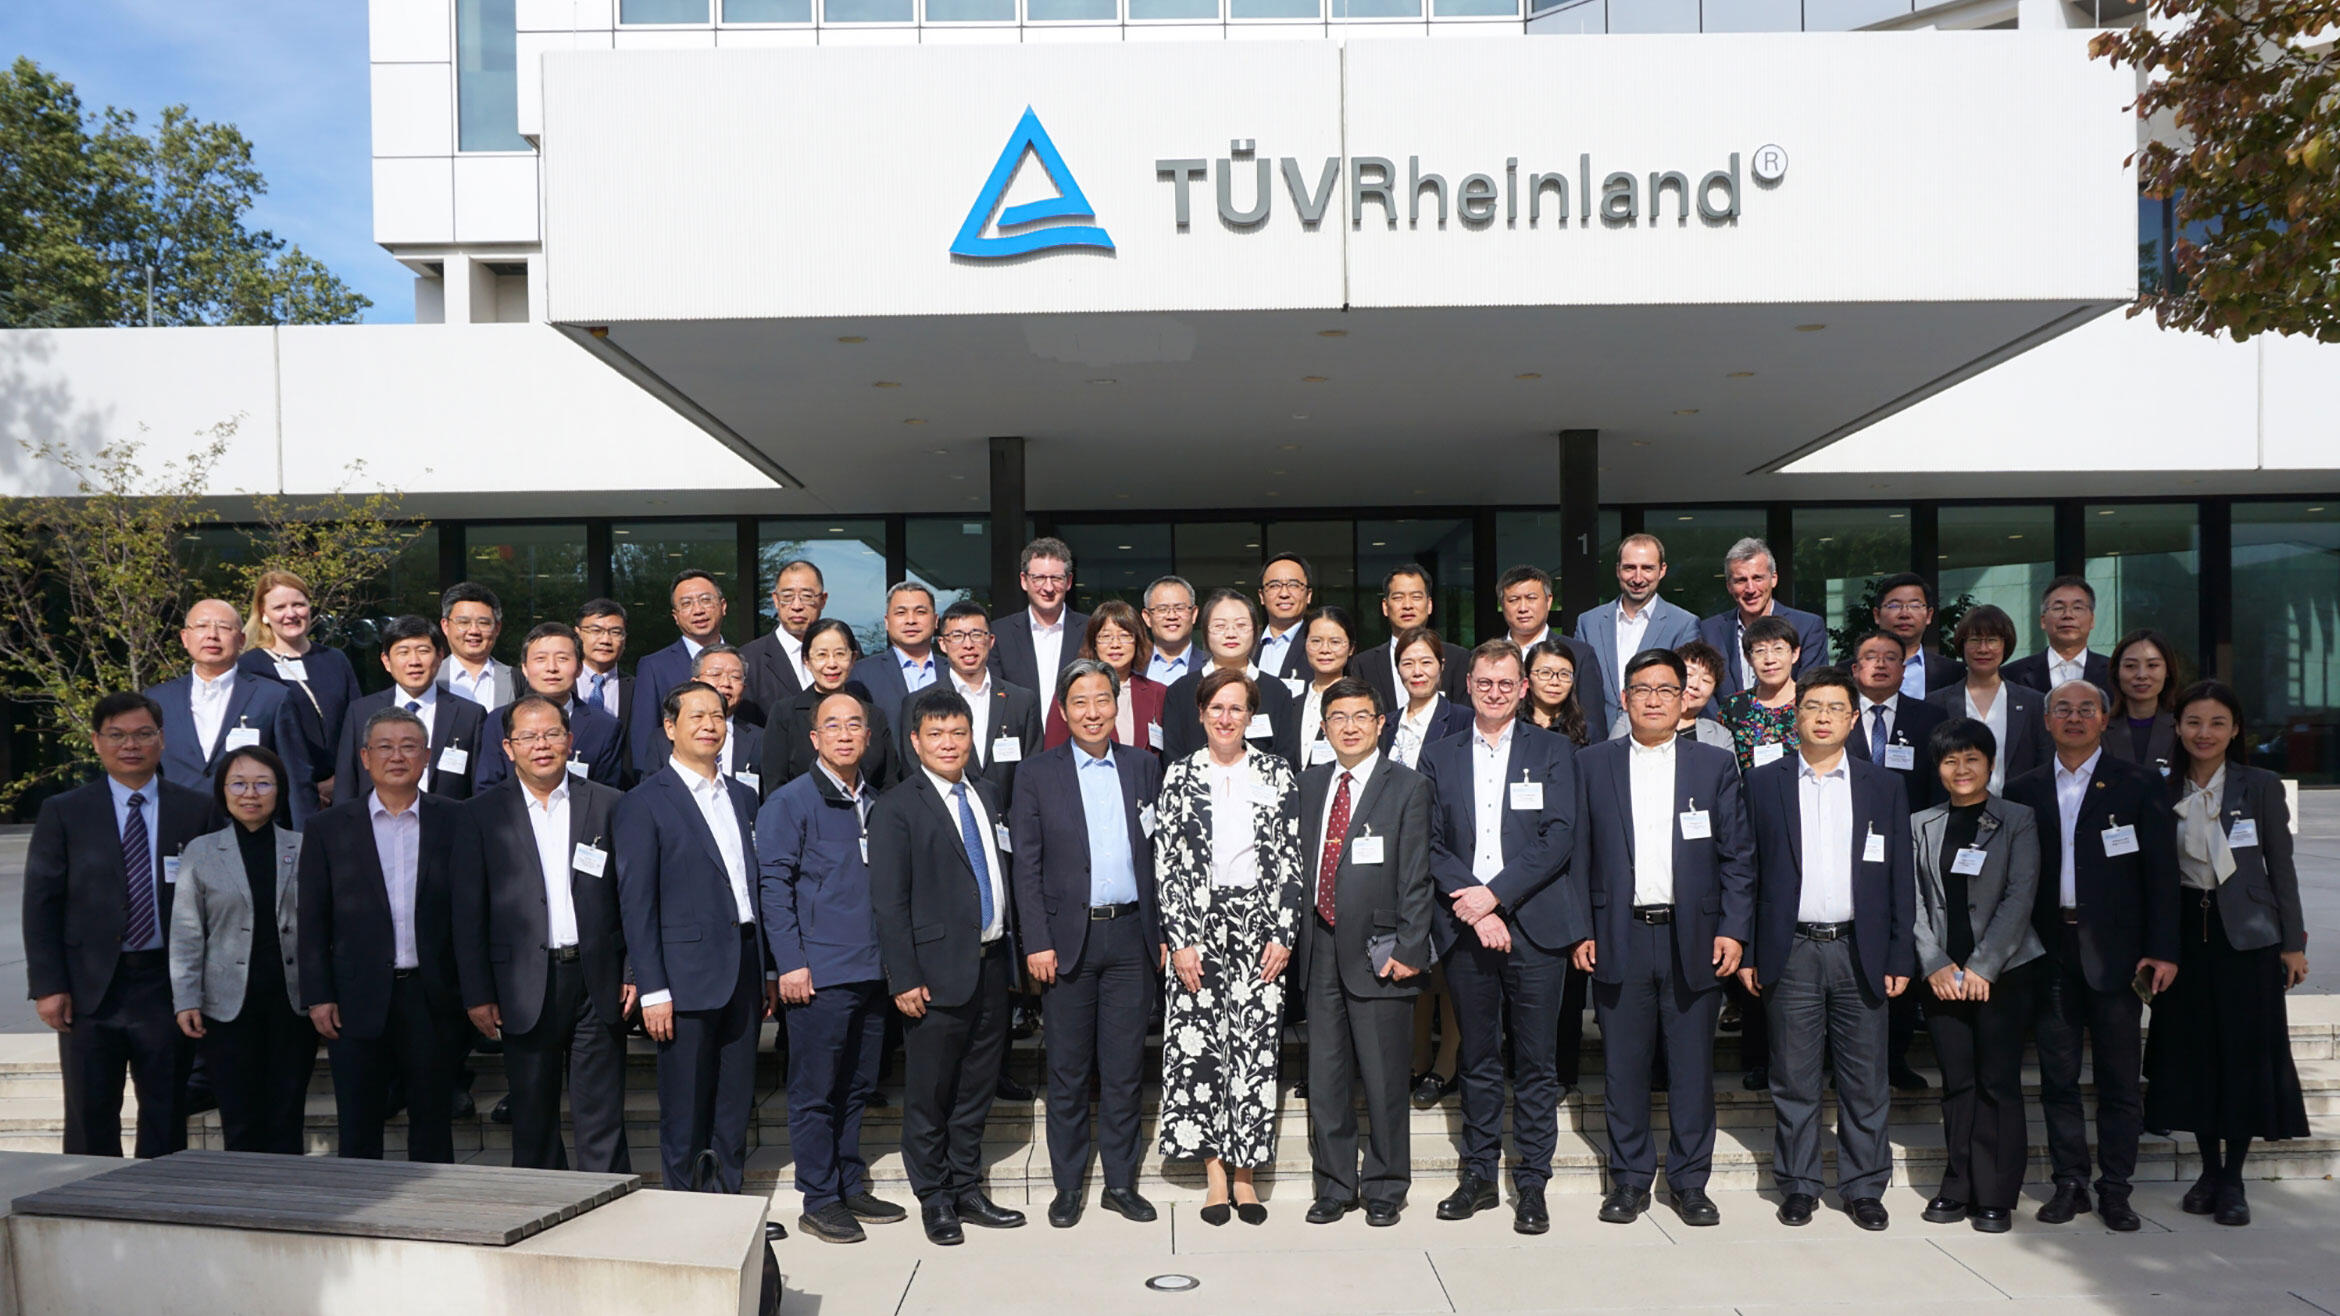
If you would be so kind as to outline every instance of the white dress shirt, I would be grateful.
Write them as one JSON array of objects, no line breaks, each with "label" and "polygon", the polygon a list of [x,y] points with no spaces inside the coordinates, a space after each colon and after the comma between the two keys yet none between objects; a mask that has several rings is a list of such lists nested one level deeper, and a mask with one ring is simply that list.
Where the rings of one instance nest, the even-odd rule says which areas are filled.
[{"label": "white dress shirt", "polygon": [[492,679],[494,663],[492,658],[484,663],[475,674],[461,658],[451,658],[443,671],[443,684],[454,693],[491,710],[494,706]]},{"label": "white dress shirt", "polygon": [[1309,866],[1307,870],[1308,898],[1313,905],[1315,885],[1321,865],[1326,833],[1343,773],[1351,776],[1350,795],[1352,826],[1371,776],[1379,763],[1381,753],[1377,749],[1369,752],[1354,768],[1344,769],[1337,761],[1333,763],[1323,811],[1316,825],[1316,847],[1309,852]]},{"label": "white dress shirt", "polygon": [[535,792],[523,783],[522,801],[534,836],[546,898],[548,950],[576,946],[579,940],[572,881],[572,853],[570,849],[570,806],[567,776],[540,802]]},{"label": "white dress shirt", "polygon": [[1506,636],[1524,656],[1538,645],[1550,639],[1551,630],[1548,621],[1545,626],[1536,634],[1523,642],[1511,637],[1507,631]]},{"label": "white dress shirt", "polygon": [[1060,660],[1065,639],[1065,619],[1070,607],[1060,607],[1055,623],[1044,623],[1035,612],[1028,608],[1029,626],[1036,658],[1036,676],[1043,689],[1052,690],[1061,664]]},{"label": "white dress shirt", "polygon": [[1994,755],[1988,785],[1989,793],[2002,794],[2006,778],[2008,701],[2007,687],[2002,681],[1987,712],[1977,708],[1971,687],[1963,686],[1966,715],[1986,723],[1991,732],[1999,753]]},{"label": "white dress shirt", "polygon": [[2076,874],[2074,858],[2077,815],[2084,803],[2091,779],[2103,752],[2101,747],[2087,758],[2076,771],[2066,769],[2060,756],[2053,761],[2053,769],[2062,843],[2059,879],[2060,906],[2065,909],[2077,909]]},{"label": "white dress shirt", "polygon": [[804,661],[802,641],[782,628],[776,628],[774,635],[777,644],[793,672],[800,690],[812,688],[812,680]]},{"label": "white dress shirt", "polygon": [[950,674],[951,686],[964,698],[970,708],[972,743],[977,766],[987,766],[993,761],[992,744],[989,733],[991,710],[991,680],[986,668],[983,681],[979,685],[969,686],[953,667]]},{"label": "white dress shirt", "polygon": [[1656,601],[1654,597],[1640,609],[1639,615],[1629,615],[1621,597],[1615,612],[1615,665],[1610,670],[1618,674],[1611,682],[1611,693],[1621,695],[1622,675],[1631,659],[1642,651]]},{"label": "white dress shirt", "polygon": [[1503,870],[1502,823],[1507,804],[1505,775],[1516,721],[1506,721],[1492,742],[1475,723],[1467,736],[1472,746],[1474,822],[1473,876],[1485,885]]},{"label": "white dress shirt", "polygon": [[[695,666],[696,657],[709,645],[696,641],[687,635],[679,636],[686,650],[686,655]],[[719,635],[713,639],[712,643],[722,643]]]},{"label": "white dress shirt", "polygon": [[1430,723],[1437,715],[1445,697],[1441,692],[1425,703],[1419,714],[1402,714],[1391,746],[1391,757],[1408,767],[1416,767]]},{"label": "white dress shirt", "polygon": [[740,832],[739,822],[730,797],[730,784],[726,776],[705,777],[670,756],[669,766],[685,786],[709,828],[723,863],[740,924],[756,922],[756,910],[750,885],[748,863]]},{"label": "white dress shirt", "polygon": [[1632,833],[1634,846],[1633,904],[1637,906],[1674,904],[1672,859],[1675,819],[1677,736],[1671,736],[1656,747],[1645,747],[1637,740],[1629,740],[1628,759]]},{"label": "white dress shirt", "polygon": [[1812,923],[1848,922],[1854,918],[1852,875],[1854,854],[1853,811],[1849,766],[1841,754],[1834,767],[1823,773],[1816,773],[1809,762],[1799,757],[1797,769],[1803,867],[1797,921]]},{"label": "white dress shirt", "polygon": [[2085,680],[2088,651],[2084,648],[2071,658],[2067,658],[2050,647],[2048,654],[2049,689],[2051,693],[2058,687],[2068,682]]},{"label": "white dress shirt", "polygon": [[420,831],[419,798],[410,802],[403,812],[391,813],[376,791],[368,796],[368,809],[379,865],[382,870],[394,935],[394,968],[405,970],[419,967],[415,919]]},{"label": "white dress shirt", "polygon": [[[1859,709],[1858,727],[1854,733],[1864,746],[1870,746],[1877,714],[1871,710],[1882,709],[1886,744],[1892,744],[1895,736],[1897,711],[1895,704],[1889,700],[1881,703],[1864,694],[1858,694],[1857,698]],[[1884,766],[1881,759],[1879,765]]]},{"label": "white dress shirt", "polygon": [[197,732],[199,753],[208,761],[220,746],[225,717],[232,697],[237,673],[232,666],[216,678],[208,680],[198,672],[190,672],[190,706]]},{"label": "white dress shirt", "polygon": [[1260,878],[1254,796],[1255,777],[1246,756],[1232,765],[1222,765],[1207,754],[1203,757],[1204,774],[1210,793],[1211,820],[1211,885],[1215,888],[1255,888]]},{"label": "white dress shirt", "polygon": [[1176,655],[1170,655],[1159,649],[1155,649],[1149,658],[1146,674],[1148,678],[1166,686],[1196,670],[1195,661],[1197,654],[1194,644],[1190,641],[1188,646]]},{"label": "white dress shirt", "polygon": [[736,718],[726,716],[726,733],[718,754],[717,773],[720,778],[730,778],[734,772],[734,748],[737,743]]},{"label": "white dress shirt", "polygon": [[[1003,935],[1009,894],[1004,878],[1004,870],[997,844],[997,824],[988,812],[980,792],[970,782],[966,790],[966,801],[973,814],[986,851],[988,880],[992,895],[992,918],[982,929],[981,940],[986,944],[996,941]],[[956,831],[960,827],[958,802],[954,794],[959,784],[948,781],[921,765],[921,770],[939,795]]]}]

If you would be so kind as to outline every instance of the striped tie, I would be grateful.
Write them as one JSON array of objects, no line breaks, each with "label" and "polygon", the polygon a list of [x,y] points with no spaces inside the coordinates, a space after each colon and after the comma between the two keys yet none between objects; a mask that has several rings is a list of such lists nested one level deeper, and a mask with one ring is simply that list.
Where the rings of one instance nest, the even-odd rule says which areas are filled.
[{"label": "striped tie", "polygon": [[128,799],[129,815],[122,834],[122,846],[126,877],[126,913],[123,945],[130,949],[143,949],[158,938],[158,925],[152,854],[147,825],[142,812],[145,801],[144,794],[134,792]]}]

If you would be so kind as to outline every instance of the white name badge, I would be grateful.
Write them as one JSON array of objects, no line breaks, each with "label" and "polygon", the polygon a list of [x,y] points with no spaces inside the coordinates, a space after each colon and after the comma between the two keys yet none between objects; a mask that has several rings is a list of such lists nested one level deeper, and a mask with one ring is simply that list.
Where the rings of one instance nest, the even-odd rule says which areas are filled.
[{"label": "white name badge", "polygon": [[1895,743],[1886,746],[1885,753],[1884,766],[1897,771],[1913,771],[1916,765],[1914,747],[1906,744]]},{"label": "white name badge", "polygon": [[1271,739],[1273,734],[1272,721],[1267,713],[1254,714],[1250,720],[1246,734],[1246,739]]},{"label": "white name badge", "polygon": [[2234,820],[2228,831],[2228,843],[2231,848],[2255,848],[2259,843],[2255,819],[2243,818]]},{"label": "white name badge", "polygon": [[588,766],[585,760],[580,757],[574,757],[566,763],[566,769],[571,776],[582,778],[587,776]]},{"label": "white name badge", "polygon": [[443,749],[437,762],[438,771],[453,775],[463,775],[468,769],[468,750],[450,746]]},{"label": "white name badge", "polygon": [[1866,863],[1880,863],[1885,861],[1885,838],[1879,833],[1872,831],[1867,834],[1864,846],[1862,861]]},{"label": "white name badge", "polygon": [[1165,741],[1164,730],[1161,724],[1156,723],[1148,725],[1148,738],[1151,748],[1158,752],[1165,748]]},{"label": "white name badge", "polygon": [[1762,767],[1783,757],[1786,752],[1786,745],[1779,743],[1768,743],[1756,746],[1752,752],[1752,762],[1754,767]]},{"label": "white name badge", "polygon": [[306,682],[307,678],[304,660],[298,659],[285,660],[280,658],[276,663],[277,676],[285,682]]},{"label": "white name badge", "polygon": [[738,771],[733,774],[733,779],[739,784],[751,791],[760,792],[760,775],[754,772],[744,771]]},{"label": "white name badge", "polygon": [[1251,801],[1255,806],[1273,809],[1279,807],[1283,799],[1276,790],[1255,778],[1248,788]]},{"label": "white name badge", "polygon": [[1021,744],[1018,738],[1002,736],[995,739],[992,745],[992,758],[994,763],[1015,763],[1021,760]]},{"label": "white name badge", "polygon": [[1010,854],[1014,852],[1009,828],[1003,824],[995,825],[995,834],[998,847],[1002,853]]},{"label": "white name badge", "polygon": [[1301,697],[1306,687],[1307,682],[1305,678],[1280,678],[1290,695],[1296,698]]},{"label": "white name badge", "polygon": [[1953,858],[1952,872],[1959,875],[1973,876],[1981,873],[1984,866],[1985,852],[1978,848],[1966,847],[1960,849]]},{"label": "white name badge", "polygon": [[1378,865],[1384,861],[1384,838],[1376,835],[1367,835],[1354,838],[1349,842],[1348,855],[1351,863],[1357,865]]},{"label": "white name badge", "polygon": [[224,750],[233,751],[241,748],[259,746],[261,737],[258,729],[245,726],[240,726],[226,730],[224,741]]},{"label": "white name badge", "polygon": [[1711,816],[1706,810],[1685,810],[1678,815],[1682,839],[1689,840],[1711,838]]},{"label": "white name badge", "polygon": [[166,856],[162,862],[162,881],[166,884],[175,884],[177,880],[181,861],[178,856]]},{"label": "white name badge", "polygon": [[1138,818],[1142,833],[1150,838],[1158,828],[1158,814],[1155,807],[1151,805],[1146,805],[1139,810]]},{"label": "white name badge", "polygon": [[1516,810],[1541,811],[1544,807],[1544,783],[1536,781],[1522,781],[1509,784],[1509,808]]},{"label": "white name badge", "polygon": [[572,862],[574,869],[589,876],[598,877],[605,875],[609,855],[607,851],[588,843],[578,843],[574,849]]},{"label": "white name badge", "polygon": [[2109,857],[2132,855],[2139,852],[2139,845],[2133,823],[2106,828],[2101,834],[2105,854]]},{"label": "white name badge", "polygon": [[1310,745],[1307,756],[1308,765],[1335,762],[1337,755],[1329,741],[1317,740]]}]

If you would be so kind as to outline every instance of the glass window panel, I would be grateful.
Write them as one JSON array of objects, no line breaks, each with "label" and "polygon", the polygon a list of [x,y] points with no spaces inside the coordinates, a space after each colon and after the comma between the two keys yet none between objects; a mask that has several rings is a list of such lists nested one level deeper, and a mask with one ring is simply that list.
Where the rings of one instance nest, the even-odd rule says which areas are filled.
[{"label": "glass window panel", "polygon": [[[2045,643],[2038,621],[2038,602],[2054,573],[2054,507],[2040,505],[1942,506],[1938,513],[1937,589],[1945,614],[1964,597],[2003,609],[2012,620],[2017,634],[2016,655],[2034,653]],[[1950,627],[1944,624],[1941,639],[1946,645]]]},{"label": "glass window panel", "polygon": [[1080,612],[1092,612],[1102,600],[1118,598],[1143,611],[1143,590],[1154,579],[1171,572],[1174,559],[1172,529],[1170,523],[1058,523],[1057,534],[1074,550],[1075,564],[1072,606]]},{"label": "glass window panel", "polygon": [[1606,32],[1607,0],[1530,0],[1531,15],[1539,20],[1530,31],[1540,34],[1594,34]]},{"label": "glass window panel", "polygon": [[737,523],[726,520],[701,522],[636,522],[613,525],[611,532],[610,596],[627,607],[627,652],[634,660],[672,644],[681,633],[672,616],[673,576],[686,569],[705,570],[713,576],[726,600],[727,613],[720,634],[735,647],[752,638],[750,591],[756,586],[740,578]]},{"label": "glass window panel", "polygon": [[1701,7],[1701,30],[1711,33],[1736,32],[1789,32],[1801,30],[1803,23],[1803,0],[1703,0]]},{"label": "glass window panel", "polygon": [[2233,671],[2249,717],[2250,761],[2288,776],[2324,785],[2340,780],[2340,502],[2324,503],[2238,503],[2233,506]]},{"label": "glass window panel", "polygon": [[1433,14],[1437,17],[1492,16],[1516,17],[1520,14],[1519,0],[1433,0]]},{"label": "glass window panel", "polygon": [[369,693],[387,687],[391,680],[379,663],[376,641],[382,621],[409,613],[435,622],[441,587],[439,580],[439,529],[426,524],[388,563],[386,570],[361,597],[346,624],[336,628],[325,638],[349,652],[361,689]]},{"label": "glass window panel", "polygon": [[705,23],[709,21],[709,0],[619,0],[619,21],[624,24]]},{"label": "glass window panel", "polygon": [[1430,572],[1433,598],[1430,624],[1446,641],[1468,648],[1476,643],[1476,589],[1472,523],[1461,518],[1358,521],[1356,531],[1360,602],[1359,624],[1366,644],[1388,641],[1390,632],[1380,604],[1389,571],[1412,562]]},{"label": "glass window panel", "polygon": [[1219,0],[1129,0],[1129,18],[1133,21],[1215,19],[1221,17]]},{"label": "glass window panel", "polygon": [[[756,634],[770,633],[777,621],[769,595],[782,564],[798,558],[819,567],[828,599],[823,615],[842,618],[852,627],[864,653],[873,651],[884,644],[883,611],[887,582],[884,521],[873,519],[770,519],[759,522],[757,571],[754,587],[758,592]],[[939,606],[953,601],[938,596]]]},{"label": "glass window panel", "polygon": [[1917,5],[1911,0],[1803,0],[1803,26],[1807,31],[1837,31],[1852,30],[1912,12]]},{"label": "glass window panel", "polygon": [[726,23],[805,23],[811,21],[812,0],[723,0],[722,17]]},{"label": "glass window panel", "polygon": [[992,606],[989,518],[937,517],[907,517],[905,553],[909,576],[936,591],[938,612],[963,598],[973,598],[988,609]]},{"label": "glass window panel", "polygon": [[1358,587],[1355,526],[1349,519],[1271,522],[1265,526],[1264,550],[1255,555],[1262,564],[1270,553],[1295,553],[1306,559],[1311,572],[1312,605],[1340,606],[1361,624],[1365,613]]},{"label": "glass window panel", "polygon": [[1693,33],[1699,31],[1699,0],[1609,0],[1609,31],[1613,33]]},{"label": "glass window panel", "polygon": [[[1016,17],[1014,0],[926,0],[925,20],[931,22],[1014,22]],[[833,21],[837,18],[837,6],[832,5],[829,13]]]},{"label": "glass window panel", "polygon": [[2198,523],[2195,504],[2189,503],[2093,505],[2085,509],[2086,578],[2097,593],[2096,618],[2088,647],[2107,654],[2130,630],[2148,627],[2162,631],[2183,654],[2190,670],[2199,670]]},{"label": "glass window panel", "polygon": [[1873,626],[1873,613],[1863,605],[1868,588],[1880,577],[1909,569],[1911,546],[1907,507],[1808,507],[1793,510],[1793,606],[1819,614],[1830,632],[1832,656],[1852,635]]},{"label": "glass window panel", "polygon": [[[473,523],[465,529],[465,578],[494,592],[502,607],[503,623],[493,654],[505,663],[518,663],[522,638],[538,621],[574,622],[576,610],[588,597],[585,534],[583,523],[497,525]],[[658,612],[663,619],[668,610],[662,606]],[[435,605],[427,615],[437,618]]]},{"label": "glass window panel", "polygon": [[1376,18],[1420,18],[1422,14],[1422,0],[1329,0],[1329,15],[1333,20]]},{"label": "glass window panel", "polygon": [[1027,16],[1032,21],[1116,21],[1119,15],[1116,0],[1027,0]]},{"label": "glass window panel", "polygon": [[[1317,19],[1323,16],[1323,0],[1229,0],[1228,9],[1229,17],[1236,19]],[[1337,13],[1342,0],[1333,0]]]},{"label": "glass window panel", "polygon": [[822,7],[822,21],[833,23],[860,22],[911,22],[914,16],[912,0],[824,0]]},{"label": "glass window panel", "polygon": [[1644,510],[1644,532],[1656,536],[1664,547],[1667,573],[1661,586],[1661,596],[1700,617],[1717,614],[1731,606],[1723,562],[1726,552],[1742,538],[1765,536],[1768,516],[1764,508],[1652,508]]},{"label": "glass window panel", "polygon": [[1262,539],[1260,524],[1250,521],[1180,523],[1174,526],[1172,540],[1177,574],[1189,580],[1204,597],[1218,587],[1232,587],[1256,598]]},{"label": "glass window panel", "polygon": [[456,15],[458,118],[458,147],[464,151],[523,151],[531,148],[517,130],[516,25],[513,0],[458,0]]},{"label": "glass window panel", "polygon": [[[1496,520],[1497,559],[1489,575],[1496,576],[1516,565],[1534,564],[1553,574],[1556,592],[1560,587],[1561,538],[1558,511],[1499,511]],[[1594,590],[1596,599],[1614,597],[1614,564],[1618,541],[1622,538],[1621,513],[1617,508],[1602,508],[1599,514],[1599,541],[1596,558],[1601,564]],[[1564,629],[1573,631],[1574,619],[1569,618]]]}]

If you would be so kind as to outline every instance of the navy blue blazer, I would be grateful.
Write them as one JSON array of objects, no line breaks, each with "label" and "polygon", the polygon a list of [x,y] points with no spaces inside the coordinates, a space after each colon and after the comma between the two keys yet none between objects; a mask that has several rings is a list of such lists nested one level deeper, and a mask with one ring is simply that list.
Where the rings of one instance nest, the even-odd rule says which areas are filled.
[{"label": "navy blue blazer", "polygon": [[[1432,715],[1423,740],[1423,754],[1431,744],[1470,730],[1475,717],[1467,700],[1449,695],[1442,700]],[[1386,755],[1393,750],[1403,711],[1402,701],[1385,714],[1379,745],[1382,752]]]},{"label": "navy blue blazer", "polygon": [[[488,724],[486,711],[475,702],[440,688],[434,692],[429,740],[430,793],[451,799],[470,798],[488,742],[496,742],[500,753],[500,723]],[[373,787],[359,757],[366,722],[373,714],[403,698],[396,685],[353,701],[346,710],[339,737],[340,754],[335,773],[337,801],[363,797]],[[450,773],[439,769],[441,753],[448,748],[458,748],[468,755],[463,773]]]},{"label": "navy blue blazer", "polygon": [[[587,780],[615,789],[620,787],[626,761],[620,723],[606,711],[572,697],[568,703],[573,759],[584,760]],[[481,742],[475,770],[475,790],[484,793],[511,775],[511,766],[502,744],[504,706],[488,712],[479,737]],[[670,754],[671,748],[660,735],[661,751]]]},{"label": "navy blue blazer", "polygon": [[[1516,721],[1510,731],[1500,829],[1502,871],[1484,884],[1497,898],[1507,922],[1540,949],[1557,953],[1592,935],[1589,923],[1568,888],[1580,879],[1569,871],[1574,842],[1577,785],[1573,743],[1565,736]],[[1432,936],[1442,956],[1461,936],[1476,936],[1452,913],[1451,896],[1482,883],[1471,872],[1476,843],[1476,728],[1467,725],[1462,733],[1426,744],[1417,767],[1433,788],[1430,869],[1442,897],[1432,921]],[[1511,807],[1510,784],[1525,781],[1542,783],[1542,808],[1530,810]]]},{"label": "navy blue blazer", "polygon": [[[101,776],[41,802],[24,863],[21,925],[30,998],[70,993],[76,1017],[96,1012],[105,997],[118,965],[127,917],[126,862],[108,777]],[[153,811],[147,815],[152,853],[161,861],[153,878],[158,929],[167,947],[172,925],[174,883],[164,880],[187,844],[221,826],[212,798],[159,779],[147,787]]]},{"label": "navy blue blazer", "polygon": [[293,830],[302,830],[314,810],[315,791],[295,787],[316,780],[309,760],[307,741],[284,686],[271,680],[257,680],[239,671],[234,681],[218,740],[210,746],[201,745],[191,707],[192,673],[148,688],[144,693],[162,707],[164,740],[160,769],[165,780],[210,796],[214,770],[225,752],[230,732],[246,726],[259,732],[259,745],[276,753],[284,761],[288,778],[285,804]]},{"label": "navy blue blazer", "polygon": [[[933,1005],[954,1009],[973,998],[979,980],[982,950],[981,897],[955,812],[924,771],[912,769],[902,781],[880,795],[869,816],[871,892],[883,968],[892,996],[924,985]],[[1008,872],[994,874],[1006,907],[998,911],[1008,936],[1014,935],[1014,857],[992,846],[991,861],[1007,866]],[[968,783],[994,828],[1005,824],[999,793],[984,779],[969,776]]]},{"label": "navy blue blazer", "polygon": [[[1698,628],[1699,637],[1718,651],[1724,659],[1724,670],[1718,674],[1713,699],[1715,703],[1743,688],[1737,680],[1737,666],[1744,658],[1736,627],[1737,609],[1733,606],[1717,614],[1701,619]],[[1795,669],[1796,676],[1829,663],[1831,658],[1825,624],[1818,615],[1789,607],[1775,601],[1773,614],[1792,624],[1799,635],[1799,654]]]},{"label": "navy blue blazer", "polygon": [[815,989],[883,979],[864,848],[867,839],[859,809],[819,770],[800,776],[773,791],[760,810],[755,827],[759,908],[771,957],[780,974],[810,969]]},{"label": "navy blue blazer", "polygon": [[[1084,801],[1078,781],[1077,746],[1068,744],[1042,753],[1018,766],[1010,810],[1015,900],[1024,954],[1054,950],[1059,973],[1076,972],[1080,966],[1091,908],[1091,859]],[[1110,751],[1119,780],[1146,944],[1157,947],[1163,942],[1152,840],[1141,822],[1141,813],[1149,813],[1160,788],[1161,763],[1155,754],[1118,746]]]},{"label": "navy blue blazer", "polygon": [[[2178,928],[2180,889],[2171,788],[2155,769],[2122,760],[2101,752],[2073,827],[2080,969],[2093,990],[2108,993],[2126,991],[2141,958],[2179,962],[2182,941]],[[2055,788],[2056,760],[2052,754],[2047,764],[2007,780],[2005,798],[2033,810],[2041,855],[2033,923],[2050,958],[2061,958],[2062,815]],[[2116,824],[2134,825],[2139,849],[2128,856],[2108,856],[2102,832]]]},{"label": "navy blue blazer", "polygon": [[1010,683],[1036,692],[1044,702],[1053,700],[1058,676],[1064,666],[1078,658],[1089,615],[1074,611],[1067,602],[1062,613],[1064,634],[1055,671],[1039,673],[1037,654],[1031,631],[1031,614],[1028,606],[993,618],[991,628],[996,638],[988,663],[993,672]]},{"label": "navy blue blazer", "polygon": [[[343,1034],[361,1041],[381,1036],[388,1026],[394,982],[395,931],[384,874],[371,825],[371,796],[355,796],[319,813],[302,838],[296,895],[299,923],[297,952],[302,1002],[338,1004]],[[419,978],[431,1013],[459,1019],[464,1013],[454,922],[456,867],[463,855],[478,848],[473,819],[466,806],[425,793],[417,798],[419,826],[414,923]]]},{"label": "navy blue blazer", "polygon": [[[613,821],[620,912],[636,985],[643,995],[667,991],[677,1011],[720,1009],[730,1001],[739,980],[739,911],[714,836],[675,768],[667,766],[649,776],[619,803]],[[756,851],[753,837],[754,795],[728,779],[725,784],[735,813],[741,851],[753,883]]]},{"label": "navy blue blazer", "polygon": [[692,657],[685,641],[679,638],[675,642],[640,659],[625,695],[631,706],[626,726],[626,749],[623,756],[638,779],[645,779],[664,768],[672,750],[664,733],[662,706],[666,693],[691,678]]},{"label": "navy blue blazer", "polygon": [[[905,713],[910,694],[896,650],[889,642],[875,653],[857,660],[850,672],[849,680],[861,683],[871,700],[898,732],[896,748],[907,753]],[[950,668],[948,661],[938,652],[930,650],[929,657],[935,668],[935,683],[947,683]]]},{"label": "navy blue blazer", "polygon": [[[1943,800],[1937,762],[1930,750],[1931,733],[1949,719],[1944,708],[1904,694],[1895,695],[1889,745],[1907,744],[1913,751],[1913,766],[1908,769],[1888,769],[1900,776],[1913,814]],[[1847,744],[1848,753],[1865,761],[1871,761],[1867,713],[1863,713]]]},{"label": "navy blue blazer", "polygon": [[319,645],[303,656],[304,681],[284,682],[273,656],[262,650],[246,650],[236,663],[240,674],[283,685],[307,743],[309,762],[319,781],[337,765],[344,716],[348,706],[362,694],[352,663],[342,651]]},{"label": "navy blue blazer", "polygon": [[[1915,871],[1909,807],[1899,778],[1889,770],[1847,755],[1854,823],[1845,843],[1851,847],[1855,950],[1865,983],[1882,996],[1886,976],[1917,976],[1914,933]],[[1746,773],[1746,808],[1753,825],[1757,866],[1755,939],[1741,968],[1754,968],[1763,987],[1775,982],[1786,965],[1799,914],[1804,849],[1798,779],[1803,759],[1793,753]],[[1865,860],[1866,838],[1873,832],[1883,838],[1881,859]]]},{"label": "navy blue blazer", "polygon": [[[1673,923],[1680,978],[1694,991],[1721,985],[1712,972],[1713,941],[1728,936],[1744,945],[1753,939],[1756,887],[1755,851],[1744,802],[1744,790],[1733,752],[1677,735],[1671,799]],[[1654,967],[1632,962],[1629,952],[1638,942],[1629,935],[1635,888],[1635,842],[1630,764],[1630,736],[1596,743],[1577,753],[1578,811],[1575,830],[1575,888],[1584,892],[1597,950],[1593,978],[1604,983],[1621,983]],[[1698,840],[1682,836],[1681,814],[1693,810],[1706,812],[1709,835]]]}]

